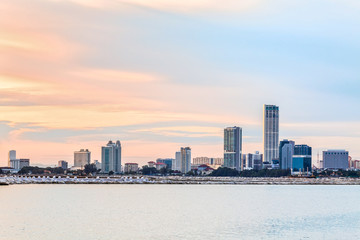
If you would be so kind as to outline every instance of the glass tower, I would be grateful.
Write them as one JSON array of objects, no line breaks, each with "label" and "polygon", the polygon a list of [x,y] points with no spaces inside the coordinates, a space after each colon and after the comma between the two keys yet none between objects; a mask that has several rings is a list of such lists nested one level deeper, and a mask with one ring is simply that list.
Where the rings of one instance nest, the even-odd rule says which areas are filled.
[{"label": "glass tower", "polygon": [[243,164],[241,164],[242,154],[242,128],[238,127],[234,126],[236,127],[229,127],[224,129],[224,167],[233,168],[238,170],[238,171],[242,170],[242,168]]},{"label": "glass tower", "polygon": [[111,141],[107,144],[107,145],[102,147],[102,172],[105,173],[110,173],[108,172],[112,171],[115,173],[120,173],[121,171],[121,144],[119,140],[115,143]]},{"label": "glass tower", "polygon": [[264,155],[264,162],[267,162],[272,163],[272,160],[280,158],[279,157],[279,107],[274,105],[264,105],[263,114],[263,133]]}]

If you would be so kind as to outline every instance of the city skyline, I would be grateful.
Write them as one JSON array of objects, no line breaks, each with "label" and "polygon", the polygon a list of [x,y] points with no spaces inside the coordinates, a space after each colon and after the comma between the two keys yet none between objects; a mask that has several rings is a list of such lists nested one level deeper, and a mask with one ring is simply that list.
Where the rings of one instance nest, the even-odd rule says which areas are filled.
[{"label": "city skyline", "polygon": [[20,155],[31,159],[32,164],[54,165],[60,160],[72,161],[74,150],[89,149],[92,153],[92,159],[101,160],[101,146],[110,139],[120,139],[124,148],[123,161],[144,163],[163,157],[173,157],[176,150],[183,146],[191,146],[193,157],[202,156],[223,157],[223,127],[237,125],[243,128],[243,153],[262,151],[262,104],[273,104],[281,107],[280,132],[279,140],[290,139],[300,144],[307,144],[313,148],[313,162],[318,152],[329,149],[346,149],[354,159],[360,159],[360,111],[360,84],[357,63],[359,52],[358,32],[355,27],[360,18],[357,13],[360,7],[356,1],[315,1],[311,3],[274,1],[229,1],[226,7],[216,1],[202,2],[148,1],[136,0],[131,4],[125,1],[87,0],[74,0],[62,1],[40,0],[29,3],[24,0],[4,0],[0,7],[2,14],[0,22],[0,110],[0,166],[6,166],[8,151],[15,148]]}]

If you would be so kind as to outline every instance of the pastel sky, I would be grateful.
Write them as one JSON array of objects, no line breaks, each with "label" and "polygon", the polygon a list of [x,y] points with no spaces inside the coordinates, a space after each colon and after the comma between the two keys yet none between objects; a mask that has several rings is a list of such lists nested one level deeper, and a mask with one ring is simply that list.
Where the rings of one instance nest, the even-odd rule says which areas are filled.
[{"label": "pastel sky", "polygon": [[100,147],[110,139],[121,140],[123,148],[123,162],[137,162],[141,164],[159,157],[173,157],[180,146],[191,146],[193,158],[199,156],[219,157],[223,155],[223,127],[236,125],[243,128],[244,152],[262,151],[262,104],[275,104],[280,106],[280,137],[294,140],[299,144],[307,144],[313,147],[315,161],[317,152],[327,149],[347,149],[354,158],[360,158],[360,2],[356,0],[270,0],[230,0],[224,1],[202,0],[1,0],[0,9],[0,165],[6,166],[8,150],[16,149],[19,157],[31,159],[32,164],[55,165],[59,159],[73,163],[73,152],[83,147],[92,150],[92,159],[100,159]]}]

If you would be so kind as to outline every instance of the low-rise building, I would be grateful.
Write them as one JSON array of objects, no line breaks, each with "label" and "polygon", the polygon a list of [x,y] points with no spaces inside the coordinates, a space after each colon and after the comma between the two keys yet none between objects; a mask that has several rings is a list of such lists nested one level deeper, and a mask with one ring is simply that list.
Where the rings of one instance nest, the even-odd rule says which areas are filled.
[{"label": "low-rise building", "polygon": [[161,168],[166,168],[167,165],[164,163],[160,163],[162,162],[154,164],[156,165],[156,169],[159,170],[163,169]]},{"label": "low-rise building", "polygon": [[127,173],[138,173],[139,168],[137,163],[125,163],[124,172]]},{"label": "low-rise building", "polygon": [[148,161],[148,167],[150,168],[154,168],[156,163],[154,161],[150,161],[149,163]]},{"label": "low-rise building", "polygon": [[340,169],[348,169],[349,167],[348,159],[349,155],[349,152],[345,150],[329,150],[327,151],[323,151],[323,168],[326,169],[331,169],[335,170]]}]

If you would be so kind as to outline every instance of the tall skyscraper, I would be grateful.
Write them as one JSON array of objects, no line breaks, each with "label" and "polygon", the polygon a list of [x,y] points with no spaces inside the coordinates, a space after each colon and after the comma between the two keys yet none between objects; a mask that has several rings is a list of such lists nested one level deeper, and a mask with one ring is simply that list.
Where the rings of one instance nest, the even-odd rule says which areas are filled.
[{"label": "tall skyscraper", "polygon": [[229,127],[224,129],[224,167],[226,167],[236,169],[239,171],[242,170],[242,165],[243,167],[242,160],[242,128],[238,127],[234,126],[236,127]]},{"label": "tall skyscraper", "polygon": [[118,140],[115,144],[111,141],[109,141],[107,145],[102,147],[102,160],[101,165],[102,163],[102,170],[100,170],[104,173],[108,173],[111,171],[115,173],[120,173],[121,171],[121,144]]},{"label": "tall skyscraper", "polygon": [[13,161],[16,161],[16,151],[14,150],[10,150],[8,156],[8,167],[12,167],[15,168],[11,165],[14,165]]},{"label": "tall skyscraper", "polygon": [[77,168],[83,168],[86,166],[84,165],[90,164],[91,160],[91,153],[87,148],[86,150],[82,149],[79,151],[75,151],[74,154],[74,167]]},{"label": "tall skyscraper", "polygon": [[187,147],[182,147],[180,151],[180,155],[181,163],[180,170],[182,173],[186,173],[190,171],[191,169],[191,148]]},{"label": "tall skyscraper", "polygon": [[263,114],[263,134],[264,156],[264,162],[267,162],[272,163],[272,160],[280,158],[279,157],[279,107],[274,105],[264,105]]},{"label": "tall skyscraper", "polygon": [[290,141],[286,139],[280,142],[279,150],[279,154],[280,168],[283,169],[292,169],[292,163],[294,152],[295,143],[294,141]]},{"label": "tall skyscraper", "polygon": [[181,171],[181,152],[176,152],[175,155],[175,159],[174,170],[179,171]]}]

